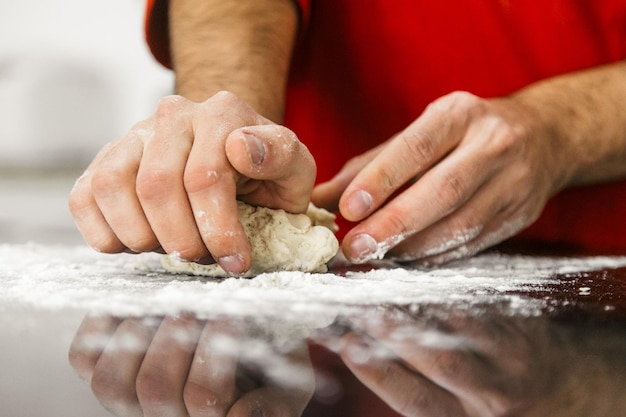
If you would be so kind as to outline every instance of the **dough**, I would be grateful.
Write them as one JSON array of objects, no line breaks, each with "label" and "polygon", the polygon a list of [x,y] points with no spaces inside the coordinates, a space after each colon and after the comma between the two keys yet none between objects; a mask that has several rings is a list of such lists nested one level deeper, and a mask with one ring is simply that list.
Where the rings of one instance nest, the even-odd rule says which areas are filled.
[{"label": "dough", "polygon": [[[338,241],[334,233],[337,229],[334,214],[310,204],[306,214],[293,214],[280,210],[251,206],[242,202],[238,202],[239,217],[250,243],[252,256],[251,268],[243,276],[253,276],[266,272],[282,271],[327,272],[327,262],[337,253],[339,246]],[[206,265],[183,261],[172,255],[162,256],[162,264],[169,272],[215,277],[222,277],[230,275],[216,264]]]}]

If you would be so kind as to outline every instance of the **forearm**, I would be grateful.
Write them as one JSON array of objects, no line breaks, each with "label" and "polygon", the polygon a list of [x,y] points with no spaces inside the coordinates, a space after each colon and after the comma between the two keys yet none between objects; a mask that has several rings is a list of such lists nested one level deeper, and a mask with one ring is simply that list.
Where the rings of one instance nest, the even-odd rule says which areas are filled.
[{"label": "forearm", "polygon": [[172,61],[176,75],[176,92],[194,101],[203,101],[222,89],[233,92],[264,116],[276,122],[283,120],[285,90],[292,50],[297,28],[297,12],[295,3],[289,0],[256,0],[252,1],[230,0],[170,0],[169,17]]},{"label": "forearm", "polygon": [[626,97],[626,61],[553,78],[531,85],[510,97],[526,109],[531,121],[531,131],[542,136],[541,140],[552,142],[554,169],[559,171],[557,182],[561,188],[626,178]]}]

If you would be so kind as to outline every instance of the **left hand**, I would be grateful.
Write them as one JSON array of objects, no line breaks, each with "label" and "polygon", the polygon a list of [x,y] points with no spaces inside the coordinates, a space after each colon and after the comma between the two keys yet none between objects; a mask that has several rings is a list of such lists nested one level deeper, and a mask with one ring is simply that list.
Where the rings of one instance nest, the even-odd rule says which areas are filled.
[{"label": "left hand", "polygon": [[548,199],[562,187],[568,174],[567,167],[558,166],[559,144],[557,140],[544,140],[535,131],[537,123],[526,109],[512,98],[482,99],[468,93],[456,92],[436,100],[411,125],[384,144],[348,162],[335,178],[313,190],[313,203],[331,209],[338,207],[344,218],[358,223],[346,236],[343,243],[344,254],[351,262],[360,263],[387,255],[401,261],[416,261],[422,264],[437,264],[472,255],[512,236],[531,224],[538,218]]}]

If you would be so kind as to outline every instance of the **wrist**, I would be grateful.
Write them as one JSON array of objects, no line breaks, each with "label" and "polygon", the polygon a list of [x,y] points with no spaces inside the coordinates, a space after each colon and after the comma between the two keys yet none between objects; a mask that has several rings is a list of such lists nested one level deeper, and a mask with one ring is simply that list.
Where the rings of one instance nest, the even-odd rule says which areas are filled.
[{"label": "wrist", "polygon": [[526,138],[528,143],[532,146],[539,165],[535,168],[543,173],[544,178],[550,181],[550,194],[554,195],[570,185],[576,173],[575,169],[576,165],[572,151],[569,147],[572,143],[568,140],[553,113],[549,103],[540,97],[535,97],[533,92],[523,90],[506,98],[511,112],[517,123],[517,127]]},{"label": "wrist", "polygon": [[530,134],[552,151],[550,160],[561,188],[603,182],[626,177],[626,108],[621,104],[626,96],[626,63],[618,63],[563,75],[537,82],[509,96],[527,116],[526,121]]}]

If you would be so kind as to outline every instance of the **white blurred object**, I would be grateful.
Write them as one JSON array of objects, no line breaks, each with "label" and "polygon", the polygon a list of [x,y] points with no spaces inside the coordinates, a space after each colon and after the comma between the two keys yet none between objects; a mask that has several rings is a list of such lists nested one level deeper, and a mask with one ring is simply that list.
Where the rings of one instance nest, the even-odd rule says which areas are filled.
[{"label": "white blurred object", "polygon": [[113,0],[101,1],[69,0],[29,0],[17,1],[0,0],[0,76],[0,166],[73,166],[86,164],[103,144],[121,136],[135,123],[151,114],[159,97],[170,93],[174,75],[154,61],[145,43],[143,35],[144,0]]}]

